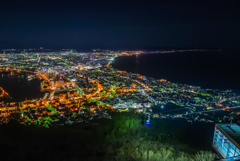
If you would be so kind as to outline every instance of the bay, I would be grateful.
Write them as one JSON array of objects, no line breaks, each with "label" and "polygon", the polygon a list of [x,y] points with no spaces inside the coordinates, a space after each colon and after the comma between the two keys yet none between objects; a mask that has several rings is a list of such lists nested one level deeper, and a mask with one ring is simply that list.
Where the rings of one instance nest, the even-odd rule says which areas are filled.
[{"label": "bay", "polygon": [[239,72],[240,68],[240,52],[234,51],[202,51],[200,52],[180,52],[164,54],[160,53],[156,54],[142,54],[131,56],[122,56],[118,57],[114,60],[113,65],[117,69],[139,74],[158,79],[166,79],[172,82],[192,85],[210,89],[220,89],[225,90],[227,89],[240,90],[240,76]]}]

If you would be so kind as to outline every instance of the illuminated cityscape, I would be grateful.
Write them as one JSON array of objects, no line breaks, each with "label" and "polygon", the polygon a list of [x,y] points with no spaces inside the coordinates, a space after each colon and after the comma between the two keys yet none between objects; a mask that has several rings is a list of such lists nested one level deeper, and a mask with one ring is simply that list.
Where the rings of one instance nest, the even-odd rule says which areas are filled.
[{"label": "illuminated cityscape", "polygon": [[[122,111],[126,111],[133,110],[137,112],[143,112],[155,118],[184,118],[191,122],[195,120],[199,120],[207,122],[215,122],[218,118],[214,117],[214,112],[221,111],[226,111],[228,114],[230,110],[239,108],[239,95],[229,90],[223,91],[219,90],[203,89],[197,86],[193,86],[184,84],[173,83],[164,79],[157,80],[153,78],[118,70],[112,67],[112,63],[115,57],[123,55],[131,55],[144,54],[147,52],[139,51],[129,51],[119,52],[109,51],[85,53],[71,51],[63,51],[42,53],[34,52],[17,53],[13,52],[1,54],[1,71],[10,74],[22,74],[27,75],[28,82],[35,78],[41,80],[40,91],[45,93],[43,98],[37,98],[32,100],[12,101],[4,101],[5,98],[12,97],[1,86],[1,96],[2,100],[0,109],[1,123],[6,123],[12,118],[19,120],[22,124],[34,124],[46,118],[51,118],[52,122],[61,123],[68,118],[73,122],[83,122],[95,118],[109,117],[106,110],[111,109]],[[164,111],[158,112],[152,112],[152,107],[159,104]],[[162,108],[169,103],[176,105],[175,109],[169,110]],[[157,51],[161,54],[167,53],[171,54],[177,51]],[[74,118],[78,115],[82,117]],[[65,123],[70,123],[66,120]]]},{"label": "illuminated cityscape", "polygon": [[240,65],[240,1],[236,0],[225,1],[217,0],[186,1],[172,0],[165,1],[143,0],[134,1],[130,0],[113,1],[101,0],[78,1],[74,0],[58,1],[52,0],[28,1],[3,0],[0,5],[0,127],[1,161],[35,160],[44,161],[73,161],[77,160],[90,161],[231,161],[240,160],[240,77],[239,73]]}]

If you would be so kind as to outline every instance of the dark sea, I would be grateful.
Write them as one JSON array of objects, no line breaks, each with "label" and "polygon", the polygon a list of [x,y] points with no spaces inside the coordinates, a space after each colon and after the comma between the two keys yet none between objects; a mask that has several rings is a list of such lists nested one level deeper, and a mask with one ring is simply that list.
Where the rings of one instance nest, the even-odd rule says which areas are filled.
[{"label": "dark sea", "polygon": [[128,72],[136,73],[158,79],[166,79],[172,82],[192,85],[210,89],[220,89],[225,90],[227,89],[240,90],[240,52],[234,51],[199,51],[197,52],[180,52],[165,54],[143,54],[131,56],[124,56],[118,57],[114,60],[113,65],[116,68],[120,70],[124,70]]},{"label": "dark sea", "polygon": [[12,97],[11,101],[22,101],[26,99],[31,99],[42,98],[44,95],[44,93],[40,91],[40,80],[36,79],[29,81],[28,82],[27,75],[23,74],[11,74],[10,72],[8,73],[0,73],[0,87],[1,87]]}]

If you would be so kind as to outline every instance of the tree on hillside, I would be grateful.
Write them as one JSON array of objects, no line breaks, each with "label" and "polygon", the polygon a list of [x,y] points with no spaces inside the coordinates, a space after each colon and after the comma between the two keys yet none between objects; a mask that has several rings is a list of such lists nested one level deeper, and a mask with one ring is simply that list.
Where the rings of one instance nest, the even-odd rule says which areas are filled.
[{"label": "tree on hillside", "polygon": [[202,151],[198,152],[195,156],[195,161],[214,161],[216,156],[217,155],[213,153],[208,151]]}]

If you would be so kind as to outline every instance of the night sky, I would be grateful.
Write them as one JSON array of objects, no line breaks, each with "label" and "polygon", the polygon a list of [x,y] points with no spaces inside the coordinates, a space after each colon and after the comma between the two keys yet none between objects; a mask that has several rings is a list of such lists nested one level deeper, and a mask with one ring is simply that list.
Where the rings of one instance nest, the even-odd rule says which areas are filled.
[{"label": "night sky", "polygon": [[240,0],[190,0],[168,0],[166,1],[162,0],[154,1],[148,0],[144,1],[138,0],[118,1],[114,0],[108,1],[95,0],[75,1],[71,0],[65,1],[37,0],[26,1],[22,0],[15,1],[7,0],[1,0],[0,5],[0,48],[38,48],[42,46],[46,48],[64,48],[87,49],[93,48],[114,49],[152,49],[175,48],[206,48],[229,49],[240,49]]}]

